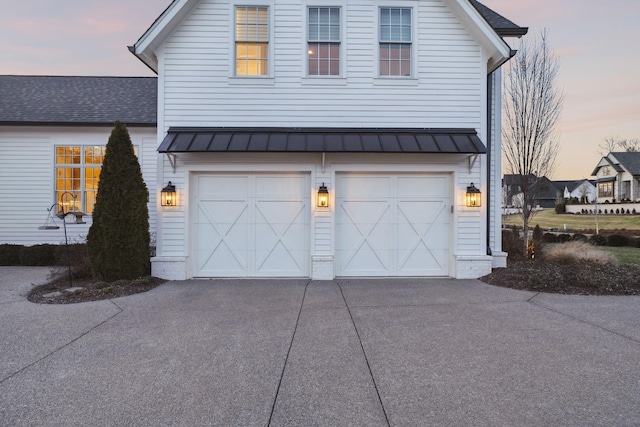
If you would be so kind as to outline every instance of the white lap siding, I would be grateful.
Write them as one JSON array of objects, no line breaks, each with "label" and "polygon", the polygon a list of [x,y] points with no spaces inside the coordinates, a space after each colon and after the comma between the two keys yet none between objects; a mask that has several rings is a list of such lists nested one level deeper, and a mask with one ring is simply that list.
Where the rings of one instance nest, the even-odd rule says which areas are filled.
[{"label": "white lap siding", "polygon": [[[55,146],[76,146],[106,145],[112,128],[50,127],[1,127],[0,132],[0,210],[0,244],[5,243],[29,245],[48,243],[56,244],[64,243],[64,233],[61,220],[55,219],[60,228],[56,230],[41,230],[37,228],[44,224],[48,214],[47,210],[55,203]],[[149,210],[150,214],[150,231],[155,234],[156,170],[156,128],[128,128],[133,144],[137,147],[144,179],[150,192]],[[84,242],[91,223],[91,215],[84,217],[86,224],[67,226],[68,238],[70,242]],[[73,221],[67,217],[67,222]]]}]

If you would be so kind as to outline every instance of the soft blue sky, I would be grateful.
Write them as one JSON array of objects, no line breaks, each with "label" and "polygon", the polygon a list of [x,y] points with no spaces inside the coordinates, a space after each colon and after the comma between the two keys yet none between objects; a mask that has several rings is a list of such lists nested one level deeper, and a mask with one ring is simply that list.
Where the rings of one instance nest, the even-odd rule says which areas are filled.
[{"label": "soft blue sky", "polygon": [[[559,84],[565,95],[565,108],[557,130],[561,147],[554,179],[577,179],[589,176],[600,156],[598,146],[604,138],[617,135],[628,138],[640,138],[640,26],[637,21],[640,16],[640,0],[482,0],[485,4],[520,25],[529,27],[531,36],[546,28],[550,44],[558,56],[561,64]],[[0,16],[0,74],[65,75],[103,75],[148,76],[153,74],[127,50],[171,2],[167,0],[28,0],[6,2]]]}]

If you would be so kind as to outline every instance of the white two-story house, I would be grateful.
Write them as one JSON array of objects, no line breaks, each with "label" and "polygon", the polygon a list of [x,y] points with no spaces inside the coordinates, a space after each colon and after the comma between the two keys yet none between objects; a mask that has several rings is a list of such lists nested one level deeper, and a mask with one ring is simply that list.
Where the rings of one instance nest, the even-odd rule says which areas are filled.
[{"label": "white two-story house", "polygon": [[612,203],[624,201],[634,202],[640,200],[640,153],[636,152],[610,152],[600,160],[592,173],[596,178],[597,186],[597,199],[598,203]]},{"label": "white two-story house", "polygon": [[175,186],[176,202],[169,206],[157,205],[157,256],[152,259],[152,274],[169,279],[216,277],[308,277],[315,279],[355,276],[443,276],[475,279],[506,263],[506,254],[501,251],[500,221],[501,183],[500,147],[501,67],[514,53],[503,38],[523,36],[527,31],[473,0],[304,1],[294,0],[175,0],[129,50],[158,74],[158,159],[156,196],[170,183]]}]

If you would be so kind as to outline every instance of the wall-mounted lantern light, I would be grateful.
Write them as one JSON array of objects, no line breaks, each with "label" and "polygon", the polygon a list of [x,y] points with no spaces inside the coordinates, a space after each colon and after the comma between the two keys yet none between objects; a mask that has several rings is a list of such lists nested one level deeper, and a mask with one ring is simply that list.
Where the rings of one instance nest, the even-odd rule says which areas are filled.
[{"label": "wall-mounted lantern light", "polygon": [[317,195],[317,206],[320,207],[328,207],[329,199],[329,195],[327,187],[323,183],[319,188]]},{"label": "wall-mounted lantern light", "polygon": [[174,184],[173,186],[170,180],[167,186],[161,190],[161,206],[176,206],[176,189]]},{"label": "wall-mounted lantern light", "polygon": [[472,182],[471,185],[467,187],[466,196],[466,207],[481,207],[481,193],[479,189],[475,187]]}]

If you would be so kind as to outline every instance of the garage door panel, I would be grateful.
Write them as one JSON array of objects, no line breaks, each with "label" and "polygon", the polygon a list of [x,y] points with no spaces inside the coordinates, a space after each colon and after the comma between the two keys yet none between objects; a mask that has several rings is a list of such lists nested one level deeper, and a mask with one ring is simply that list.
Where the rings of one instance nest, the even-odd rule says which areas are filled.
[{"label": "garage door panel", "polygon": [[337,258],[342,263],[339,267],[343,275],[379,275],[386,276],[390,267],[389,250],[374,249],[367,242],[363,242],[363,244],[355,250],[342,251],[338,251]]},{"label": "garage door panel", "polygon": [[246,220],[247,212],[247,206],[245,202],[235,201],[214,202],[210,201],[200,203],[197,208],[197,212],[195,220],[196,226],[199,231],[194,237],[197,269],[202,272],[209,272],[216,271],[226,275],[237,275],[246,269],[248,260],[246,255],[247,247],[248,225]]},{"label": "garage door panel", "polygon": [[[366,176],[360,177],[346,175],[337,180],[343,184],[336,191],[336,244],[337,274],[346,276],[359,275],[385,276],[434,275],[447,275],[450,243],[448,180],[447,176],[391,174],[385,177]],[[388,183],[381,193],[373,183]],[[388,187],[388,194],[382,198]]]},{"label": "garage door panel", "polygon": [[[193,218],[195,267],[197,277],[239,277],[308,276],[309,240],[309,194],[308,177],[304,175],[250,175],[245,176],[207,175],[196,178],[197,185],[195,198],[196,212]],[[218,188],[226,185],[241,194],[235,194],[233,201],[228,189]]]}]

